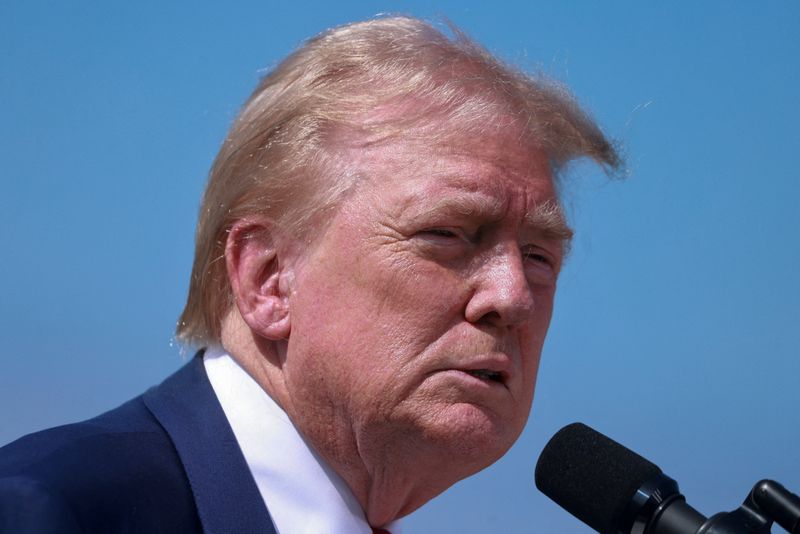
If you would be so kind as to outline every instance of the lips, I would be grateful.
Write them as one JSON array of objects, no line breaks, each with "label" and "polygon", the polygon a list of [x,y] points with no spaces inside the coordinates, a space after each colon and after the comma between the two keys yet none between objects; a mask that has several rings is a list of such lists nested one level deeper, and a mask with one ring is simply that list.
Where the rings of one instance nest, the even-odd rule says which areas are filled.
[{"label": "lips", "polygon": [[477,343],[473,343],[471,347],[463,347],[467,350],[448,351],[447,355],[438,360],[434,372],[457,373],[464,377],[469,376],[471,381],[478,380],[487,385],[495,386],[499,385],[508,388],[517,372],[517,358],[505,350],[500,349],[495,343],[492,347],[481,346]]},{"label": "lips", "polygon": [[501,372],[494,371],[487,369],[477,369],[473,370],[466,370],[465,372],[473,376],[485,381],[489,381],[493,382],[504,383],[503,376]]},{"label": "lips", "polygon": [[492,384],[508,385],[513,365],[512,361],[507,354],[500,352],[492,352],[479,357],[467,358],[466,361],[459,361],[452,366],[455,370],[460,371],[487,383]]}]

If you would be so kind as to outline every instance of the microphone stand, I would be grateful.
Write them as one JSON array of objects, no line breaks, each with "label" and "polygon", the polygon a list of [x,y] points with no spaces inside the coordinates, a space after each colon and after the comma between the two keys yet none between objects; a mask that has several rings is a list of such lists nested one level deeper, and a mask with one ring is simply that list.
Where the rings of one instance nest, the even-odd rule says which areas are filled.
[{"label": "microphone stand", "polygon": [[762,480],[757,482],[740,507],[733,511],[716,514],[703,524],[695,534],[769,534],[773,521],[777,523],[791,534],[800,534],[800,497],[791,493],[779,483],[771,480]]},{"label": "microphone stand", "polygon": [[643,486],[631,502],[622,520],[620,534],[770,534],[773,521],[792,534],[800,534],[800,497],[791,493],[779,483],[771,480],[761,480],[755,485],[739,508],[730,512],[722,512],[707,518],[686,503],[674,480],[660,473]]}]

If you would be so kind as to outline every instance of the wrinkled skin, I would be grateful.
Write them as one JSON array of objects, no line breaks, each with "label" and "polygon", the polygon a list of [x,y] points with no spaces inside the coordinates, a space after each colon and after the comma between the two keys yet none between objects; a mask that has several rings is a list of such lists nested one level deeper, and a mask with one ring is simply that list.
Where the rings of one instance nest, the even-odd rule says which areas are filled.
[{"label": "wrinkled skin", "polygon": [[[308,250],[285,264],[290,334],[280,350],[280,378],[268,380],[270,390],[299,428],[354,491],[372,524],[380,524],[408,513],[459,480],[487,466],[504,454],[523,430],[531,405],[541,350],[549,324],[567,229],[560,220],[543,225],[536,215],[556,198],[546,158],[535,147],[522,145],[514,135],[441,148],[399,143],[354,152],[361,180]],[[492,372],[482,377],[469,373],[478,369]]]}]

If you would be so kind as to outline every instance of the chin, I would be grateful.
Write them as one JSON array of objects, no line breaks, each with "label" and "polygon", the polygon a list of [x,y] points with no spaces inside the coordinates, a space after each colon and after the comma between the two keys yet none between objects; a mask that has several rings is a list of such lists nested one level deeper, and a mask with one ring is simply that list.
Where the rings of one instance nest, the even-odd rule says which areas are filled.
[{"label": "chin", "polygon": [[491,465],[506,453],[521,434],[524,424],[515,424],[511,418],[501,417],[483,408],[470,404],[458,404],[449,406],[442,415],[447,415],[437,419],[435,426],[429,427],[424,435],[435,446],[441,449],[445,456],[458,458],[465,467],[469,466],[471,474]]}]

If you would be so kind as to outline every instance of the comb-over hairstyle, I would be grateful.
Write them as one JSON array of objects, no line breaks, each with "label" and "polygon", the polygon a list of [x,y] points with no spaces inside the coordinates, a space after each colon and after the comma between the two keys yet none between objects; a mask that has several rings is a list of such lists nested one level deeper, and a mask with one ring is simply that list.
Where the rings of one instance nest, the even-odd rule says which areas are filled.
[{"label": "comb-over hairstyle", "polygon": [[196,235],[196,248],[187,303],[178,323],[177,336],[183,342],[197,346],[219,343],[222,320],[234,304],[224,259],[227,233],[237,221],[253,216],[264,217],[281,230],[306,239],[311,229],[324,225],[325,217],[354,183],[355,175],[344,154],[347,149],[414,138],[429,145],[474,135],[492,135],[499,128],[514,128],[547,154],[554,176],[570,159],[589,157],[608,170],[621,163],[612,145],[564,88],[546,79],[530,77],[500,61],[451,25],[449,36],[423,21],[408,17],[385,17],[333,28],[309,40],[264,77],[240,111],[212,166],[200,211]]}]

